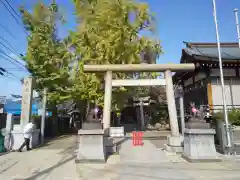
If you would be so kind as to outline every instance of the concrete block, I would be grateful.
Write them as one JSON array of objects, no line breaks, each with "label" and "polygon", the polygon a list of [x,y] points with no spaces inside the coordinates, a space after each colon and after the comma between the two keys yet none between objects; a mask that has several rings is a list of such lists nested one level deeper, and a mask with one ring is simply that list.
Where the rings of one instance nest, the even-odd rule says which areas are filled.
[{"label": "concrete block", "polygon": [[109,130],[109,136],[112,137],[124,137],[124,127],[123,126],[121,127],[110,127]]},{"label": "concrete block", "polygon": [[179,153],[183,152],[182,141],[183,143],[183,137],[181,136],[168,136],[167,138],[167,142],[169,143],[165,144],[165,148],[164,149],[169,152]]},{"label": "concrete block", "polygon": [[101,123],[97,121],[93,121],[89,122],[86,122],[82,124],[82,129],[85,130],[100,129],[102,129],[103,128]]},{"label": "concrete block", "polygon": [[78,132],[80,140],[77,156],[76,161],[74,162],[79,163],[91,162],[98,163],[105,163],[106,151],[105,152],[104,137],[104,130],[100,130],[94,129],[96,130],[79,130]]},{"label": "concrete block", "polygon": [[184,138],[184,145],[183,158],[191,162],[213,162],[222,160],[218,157],[216,150],[214,142],[214,138],[215,130],[211,129],[185,129]]},{"label": "concrete block", "polygon": [[168,143],[168,145],[171,146],[178,146],[176,147],[182,146],[183,138],[182,136],[169,136],[167,137]]},{"label": "concrete block", "polygon": [[109,155],[117,152],[116,144],[114,143],[114,139],[110,137],[106,137],[105,135],[104,139],[104,143],[106,155]]},{"label": "concrete block", "polygon": [[164,144],[164,150],[168,151],[166,152],[175,153],[182,153],[183,151],[183,147],[179,146],[180,147],[174,146],[169,146],[168,144]]},{"label": "concrete block", "polygon": [[200,120],[195,120],[191,119],[188,123],[185,124],[185,128],[188,129],[210,129],[210,124],[208,123],[203,122],[205,121],[198,119]]}]

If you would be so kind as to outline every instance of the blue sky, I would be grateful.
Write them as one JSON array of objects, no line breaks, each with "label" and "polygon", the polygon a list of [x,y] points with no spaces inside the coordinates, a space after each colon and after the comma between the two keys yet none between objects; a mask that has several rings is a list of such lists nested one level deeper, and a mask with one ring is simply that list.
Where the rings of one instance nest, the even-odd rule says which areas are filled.
[{"label": "blue sky", "polygon": [[[183,41],[192,42],[216,42],[215,33],[215,28],[213,19],[212,0],[152,0],[140,0],[148,3],[151,10],[155,13],[157,21],[157,31],[154,37],[160,39],[164,54],[158,59],[157,63],[178,63],[181,55],[181,50],[184,46]],[[20,53],[25,53],[27,45],[26,36],[21,26],[19,26],[0,1],[0,43],[7,45],[1,38],[2,36],[13,48],[14,54],[0,45],[0,50],[4,50],[6,54],[17,59]],[[220,40],[223,42],[233,42],[237,41],[236,32],[235,19],[233,11],[234,7],[240,9],[240,0],[216,0],[217,6],[217,12],[219,24]],[[9,72],[14,74],[14,78],[10,73],[7,77],[0,76],[0,82],[1,86],[0,91],[0,96],[11,94],[21,94],[21,84],[19,79],[28,75],[28,73],[18,66],[10,63],[0,56],[1,65],[0,66],[6,68]],[[70,0],[56,0],[62,6],[61,10],[64,14],[68,22],[59,32],[61,37],[65,37],[70,29],[74,29],[75,25],[75,19],[73,14],[74,8]],[[20,5],[24,5],[29,11],[37,0],[7,0],[17,10]],[[50,0],[44,0],[44,2],[50,2]]]}]

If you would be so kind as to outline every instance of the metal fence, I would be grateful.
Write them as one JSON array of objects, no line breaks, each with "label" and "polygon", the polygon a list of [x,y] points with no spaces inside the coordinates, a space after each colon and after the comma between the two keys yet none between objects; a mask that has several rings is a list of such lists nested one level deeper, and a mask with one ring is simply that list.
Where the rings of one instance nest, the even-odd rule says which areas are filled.
[{"label": "metal fence", "polygon": [[[207,108],[208,108],[213,115],[214,112],[218,112],[222,110],[223,110],[223,105],[196,105],[197,110],[198,109],[201,109],[202,108],[204,112]],[[184,111],[184,115],[186,119],[191,113],[191,109],[190,106],[186,107],[185,107]],[[230,111],[233,109],[240,109],[240,105],[227,105],[227,110]],[[177,114],[179,118],[180,116],[180,110],[179,108],[175,109],[177,110]]]},{"label": "metal fence", "polygon": [[[220,111],[223,110],[223,105],[210,105],[212,106],[208,105],[201,105],[204,106],[208,106],[211,108],[209,109],[213,111],[212,112]],[[227,110],[229,111],[233,109],[240,109],[240,105],[227,105]]]},{"label": "metal fence", "polygon": [[[221,153],[227,153],[228,151],[227,146],[226,131],[226,127],[224,121],[216,121],[214,125],[214,129],[216,130],[215,142],[217,150]],[[230,125],[229,127],[231,143],[231,147],[230,151],[234,154],[236,155],[240,155],[240,126],[234,126]]]}]

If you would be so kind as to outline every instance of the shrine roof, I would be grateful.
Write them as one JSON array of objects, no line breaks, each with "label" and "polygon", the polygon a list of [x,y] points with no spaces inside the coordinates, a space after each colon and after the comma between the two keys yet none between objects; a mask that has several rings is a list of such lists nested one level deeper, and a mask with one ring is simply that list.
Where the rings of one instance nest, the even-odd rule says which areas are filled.
[{"label": "shrine roof", "polygon": [[[181,63],[189,63],[194,61],[195,60],[200,60],[214,61],[218,61],[218,52],[217,43],[192,43],[184,42],[186,45],[186,49],[185,47],[182,51]],[[235,60],[240,60],[240,49],[238,45],[238,43],[221,43],[221,56],[224,62],[225,61],[230,60],[230,61]],[[188,56],[192,57],[192,59],[188,58],[185,57]]]},{"label": "shrine roof", "polygon": [[[186,47],[182,49],[181,60],[180,58],[180,63],[193,63],[197,65],[198,67],[198,65],[210,68],[218,68],[218,61],[219,63],[218,54],[218,48],[217,43],[193,42],[185,42],[183,43],[187,46]],[[240,51],[239,44],[234,42],[222,42],[224,43],[220,43],[221,51],[221,55],[223,64],[223,68],[235,66],[235,65],[240,66]],[[176,72],[173,77],[173,81],[176,83],[179,79],[184,78],[182,79],[187,79],[192,76],[193,76],[194,72]]]}]

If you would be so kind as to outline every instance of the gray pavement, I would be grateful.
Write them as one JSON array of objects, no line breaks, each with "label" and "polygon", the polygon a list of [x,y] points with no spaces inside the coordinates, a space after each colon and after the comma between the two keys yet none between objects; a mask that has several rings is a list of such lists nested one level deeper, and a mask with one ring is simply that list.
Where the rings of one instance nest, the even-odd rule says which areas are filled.
[{"label": "gray pavement", "polygon": [[28,152],[24,152],[20,153],[19,152],[15,152],[0,156],[0,180],[5,180],[36,179],[67,179],[69,176],[69,179],[76,179],[77,175],[74,160],[74,155],[73,150],[76,146],[75,137],[73,136],[71,137],[66,137],[62,139],[59,139],[55,141],[52,141],[45,146]]},{"label": "gray pavement", "polygon": [[106,164],[75,164],[74,160],[75,158],[76,140],[76,136],[70,136],[51,142],[45,146],[29,152],[16,153],[12,153],[0,156],[0,180],[18,180],[22,179],[43,180],[94,180],[136,180],[155,180],[159,179],[166,180],[180,180],[184,179],[189,180],[200,180],[204,179],[211,180],[240,180],[240,161],[234,160],[230,158],[220,163],[197,163],[191,164],[182,159],[179,155],[168,153],[162,150],[165,140],[144,140],[144,145],[141,147],[133,147],[131,140],[125,141],[121,146],[119,154],[110,156]]}]

